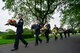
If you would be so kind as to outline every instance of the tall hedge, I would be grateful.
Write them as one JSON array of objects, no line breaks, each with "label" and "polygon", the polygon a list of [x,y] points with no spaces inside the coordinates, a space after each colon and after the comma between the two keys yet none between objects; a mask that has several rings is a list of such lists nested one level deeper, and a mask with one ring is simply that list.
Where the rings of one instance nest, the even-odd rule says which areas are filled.
[{"label": "tall hedge", "polygon": [[[25,28],[24,27],[24,31],[22,35],[24,38],[33,38],[34,37],[34,33],[31,29]],[[10,30],[7,32],[3,32],[6,34],[2,36],[2,38],[7,39],[15,39],[16,35],[16,33],[14,31]]]}]

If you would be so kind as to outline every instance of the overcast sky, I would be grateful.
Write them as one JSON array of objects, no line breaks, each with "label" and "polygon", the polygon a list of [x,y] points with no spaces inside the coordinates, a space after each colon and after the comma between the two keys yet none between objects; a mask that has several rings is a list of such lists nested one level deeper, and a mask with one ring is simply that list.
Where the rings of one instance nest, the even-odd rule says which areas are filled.
[{"label": "overcast sky", "polygon": [[4,25],[8,22],[6,21],[12,17],[13,16],[9,14],[8,10],[2,10],[3,5],[4,7],[4,2],[3,4],[2,0],[0,0],[0,31],[4,31],[9,28],[12,29],[16,30],[15,29],[15,27],[10,26],[6,26]]},{"label": "overcast sky", "polygon": [[[4,7],[4,2],[3,4],[2,0],[0,0],[0,31],[5,31],[5,30],[10,28],[11,29],[16,30],[16,28],[12,26],[5,26],[5,24],[6,24],[8,19],[9,19],[14,15],[9,14],[8,10],[2,10],[3,5]],[[51,26],[51,28],[53,28],[55,23],[58,27],[60,26],[60,22],[59,13],[57,13],[52,16],[56,19],[53,20],[53,18],[50,22]]]}]

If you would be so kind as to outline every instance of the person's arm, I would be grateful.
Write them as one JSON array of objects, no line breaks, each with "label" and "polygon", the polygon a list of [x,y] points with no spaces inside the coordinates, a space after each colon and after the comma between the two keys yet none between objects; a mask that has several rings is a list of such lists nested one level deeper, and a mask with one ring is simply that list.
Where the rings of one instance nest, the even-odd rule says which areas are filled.
[{"label": "person's arm", "polygon": [[49,25],[49,30],[51,27],[49,23]]},{"label": "person's arm", "polygon": [[16,25],[15,23],[15,27],[18,27],[23,26],[23,20],[21,19]]}]

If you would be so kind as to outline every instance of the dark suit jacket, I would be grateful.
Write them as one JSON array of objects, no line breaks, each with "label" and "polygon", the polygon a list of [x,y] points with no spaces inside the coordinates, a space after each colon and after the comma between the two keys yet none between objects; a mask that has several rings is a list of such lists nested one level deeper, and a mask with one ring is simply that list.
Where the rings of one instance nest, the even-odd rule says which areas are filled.
[{"label": "dark suit jacket", "polygon": [[47,24],[46,27],[48,28],[45,33],[50,33],[50,27],[51,29],[50,24]]},{"label": "dark suit jacket", "polygon": [[22,18],[21,18],[15,26],[17,28],[16,33],[18,34],[22,34],[23,32],[23,26],[24,22]]},{"label": "dark suit jacket", "polygon": [[35,34],[38,34],[36,33],[40,34],[40,30],[41,28],[40,24],[36,24],[35,27]]},{"label": "dark suit jacket", "polygon": [[32,27],[30,28],[35,30],[35,34],[40,34],[40,30],[41,28],[40,24],[34,24],[31,26]]}]

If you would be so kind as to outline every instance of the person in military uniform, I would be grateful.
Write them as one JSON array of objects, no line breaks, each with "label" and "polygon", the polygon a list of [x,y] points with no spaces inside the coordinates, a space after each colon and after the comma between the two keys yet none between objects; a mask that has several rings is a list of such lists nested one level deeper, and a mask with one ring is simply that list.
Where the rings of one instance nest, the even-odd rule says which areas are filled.
[{"label": "person in military uniform", "polygon": [[19,20],[17,21],[19,22],[14,25],[11,26],[15,26],[17,28],[16,32],[16,36],[14,45],[14,49],[10,50],[13,51],[18,50],[19,42],[20,39],[25,45],[26,48],[28,44],[27,42],[26,42],[22,36],[23,30],[23,26],[24,22],[22,17],[23,15],[22,14],[18,14],[18,18]]},{"label": "person in military uniform", "polygon": [[35,32],[35,38],[36,36],[35,40],[36,38],[35,42],[35,46],[39,45],[38,44],[38,42],[39,40],[41,44],[42,42],[42,41],[39,36],[41,27],[40,24],[39,20],[37,20],[36,19],[35,24],[31,25],[33,26],[30,28],[35,30],[34,34]]},{"label": "person in military uniform", "polygon": [[65,27],[64,29],[64,34],[65,38],[67,38],[66,33],[67,35],[67,31]]},{"label": "person in military uniform", "polygon": [[60,39],[64,39],[63,38],[62,34],[64,31],[62,27],[61,26],[58,30],[58,32],[60,35]]},{"label": "person in military uniform", "polygon": [[55,37],[55,41],[56,40],[59,38],[56,36],[58,32],[58,28],[55,24],[54,27],[52,30],[53,33]]},{"label": "person in military uniform", "polygon": [[45,31],[46,43],[50,42],[49,41],[49,37],[50,29],[51,28],[49,23],[47,21],[44,26],[45,27],[47,28]]}]

